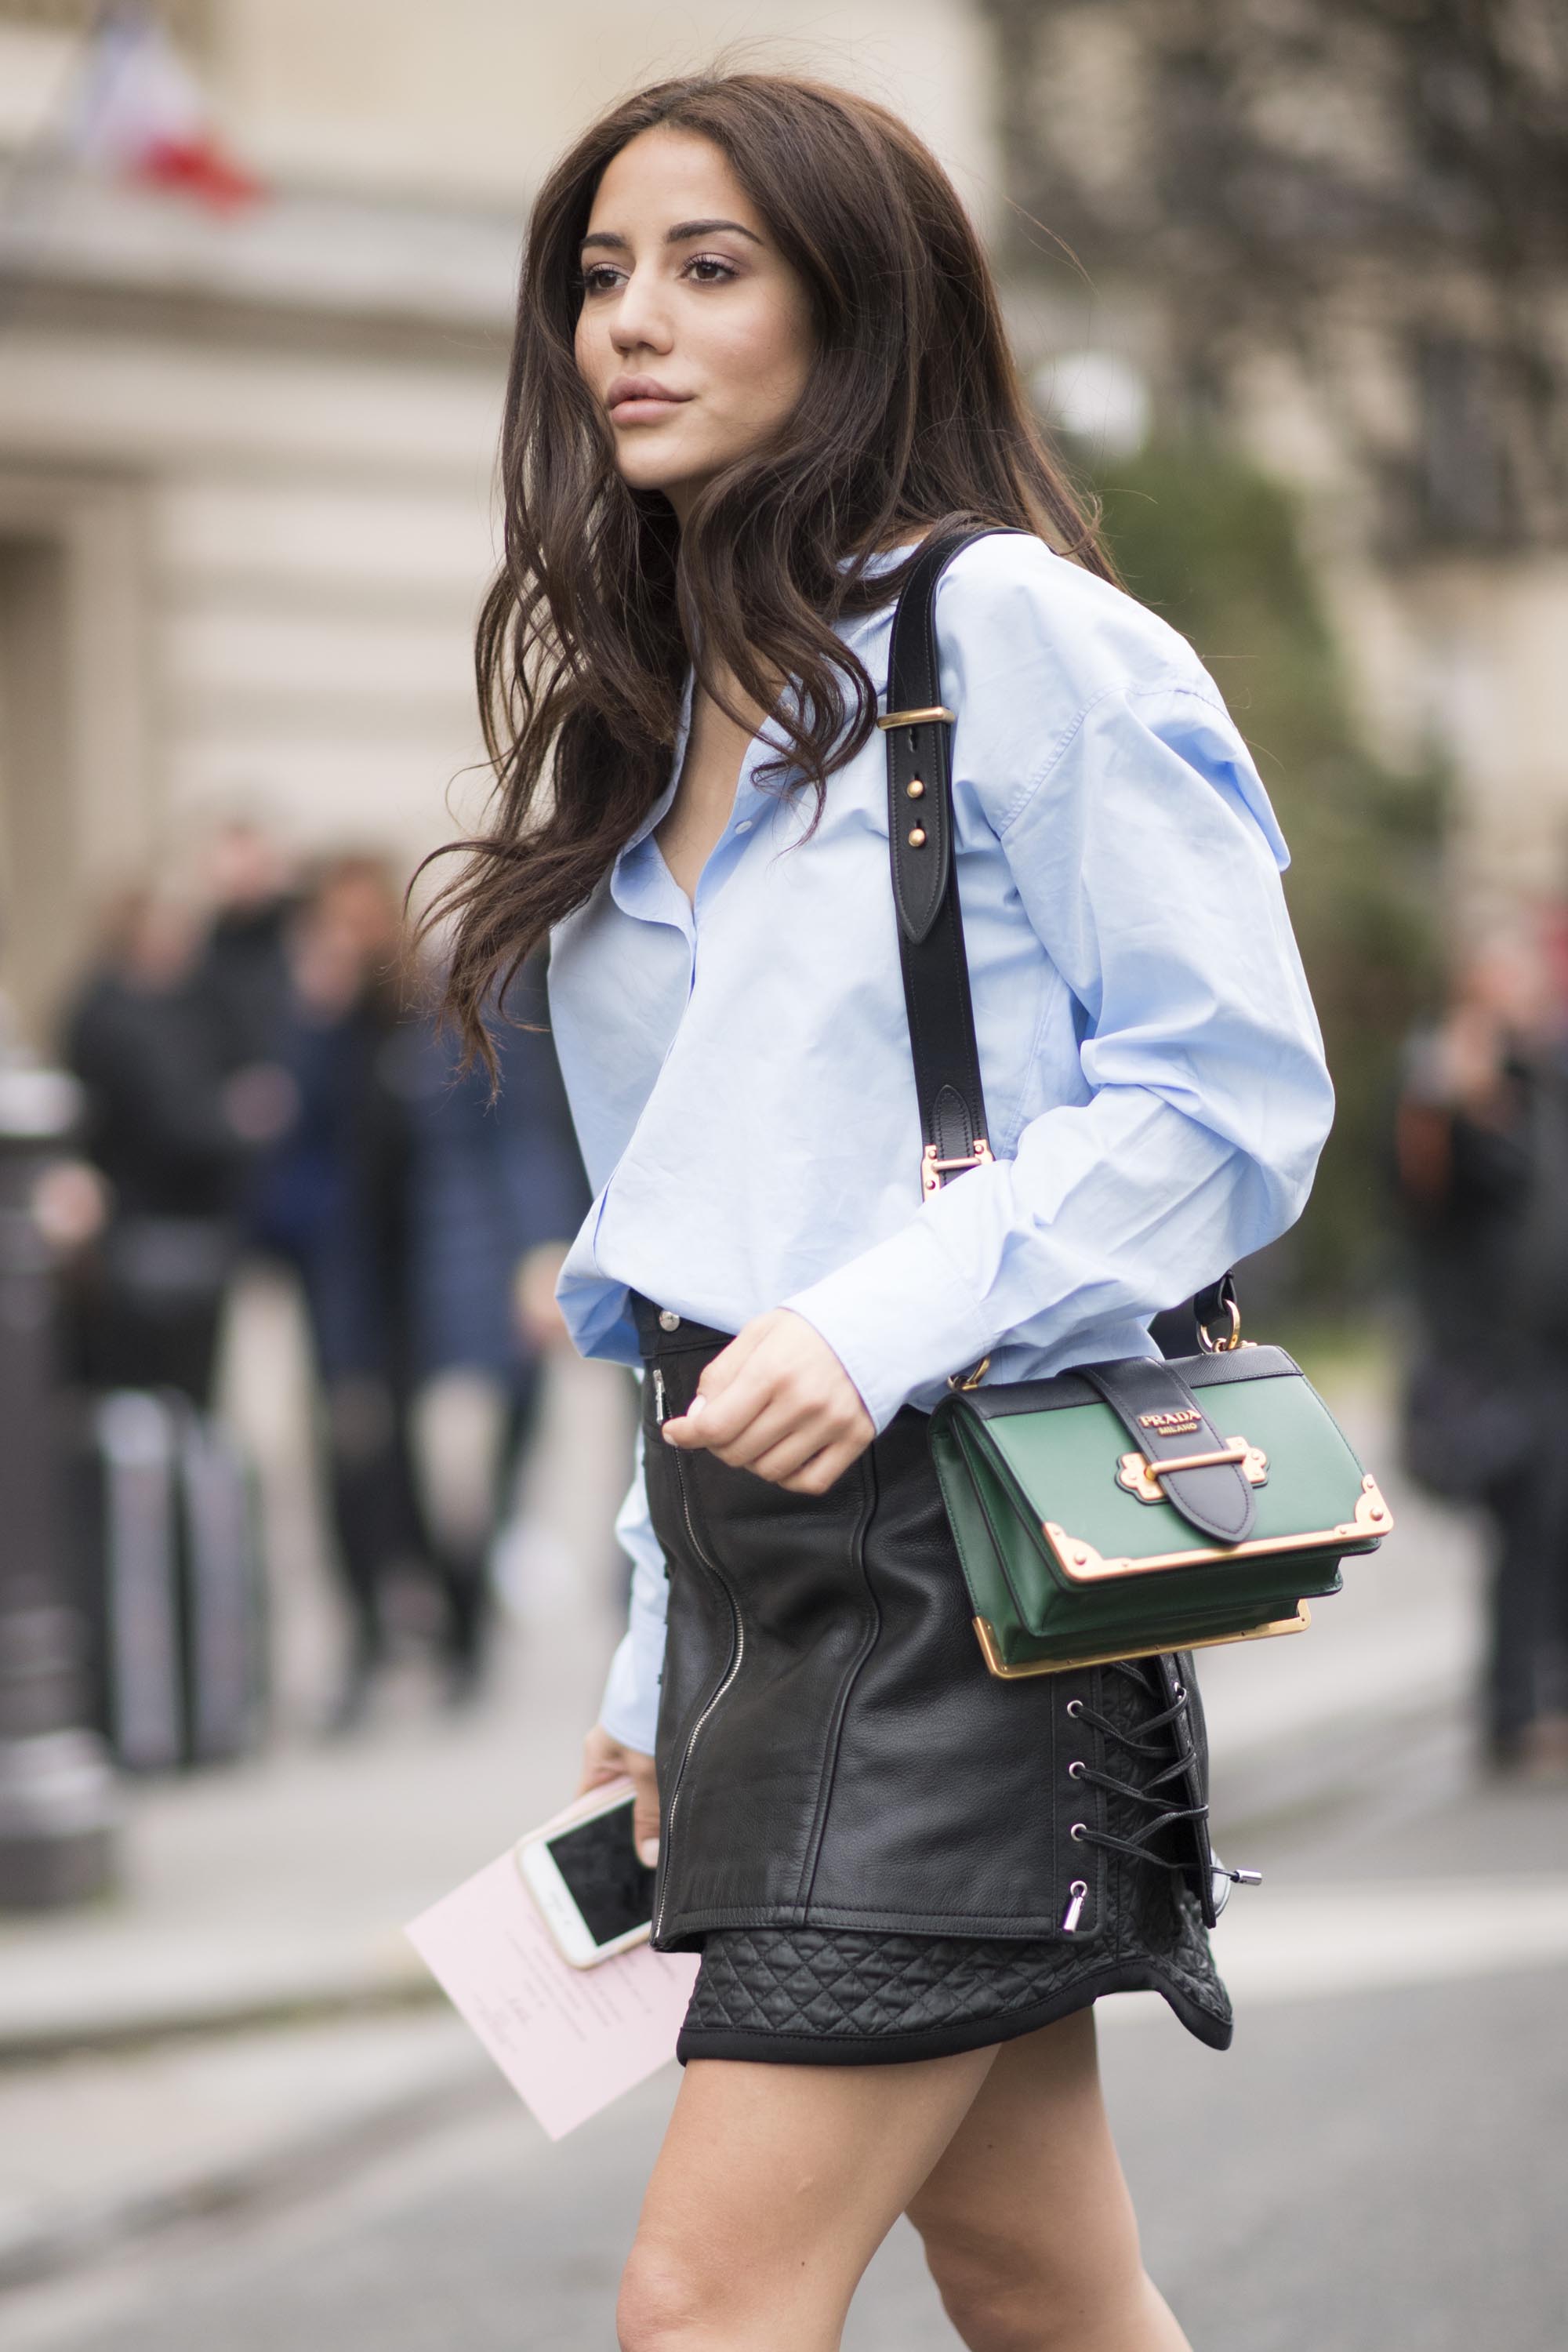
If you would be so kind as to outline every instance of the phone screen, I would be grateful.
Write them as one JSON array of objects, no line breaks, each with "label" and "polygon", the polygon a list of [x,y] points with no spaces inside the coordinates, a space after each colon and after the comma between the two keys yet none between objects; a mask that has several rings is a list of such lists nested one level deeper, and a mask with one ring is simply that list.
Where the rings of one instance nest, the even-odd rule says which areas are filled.
[{"label": "phone screen", "polygon": [[632,1799],[546,1840],[547,1850],[573,1896],[595,1945],[603,1945],[649,1924],[652,1915],[655,1872],[638,1860],[631,1835]]}]

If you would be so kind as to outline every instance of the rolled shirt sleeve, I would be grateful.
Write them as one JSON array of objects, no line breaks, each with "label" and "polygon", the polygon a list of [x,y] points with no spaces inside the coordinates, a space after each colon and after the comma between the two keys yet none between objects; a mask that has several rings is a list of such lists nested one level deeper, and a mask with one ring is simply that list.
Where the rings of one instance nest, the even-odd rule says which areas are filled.
[{"label": "rolled shirt sleeve", "polygon": [[845,1365],[879,1430],[909,1399],[988,1352],[1008,1334],[1069,1361],[1106,1353],[1096,1334],[1118,1335],[1184,1297],[1286,1229],[1300,1213],[1332,1112],[1332,1090],[1279,876],[1287,856],[1248,752],[1194,656],[1146,682],[1122,675],[1099,686],[1035,778],[1002,809],[989,809],[1024,912],[1078,1005],[1085,1099],[1042,1111],[1014,1139],[992,1138],[998,1160],[962,1175],[918,1210],[904,1227],[784,1302],[813,1324]]},{"label": "rolled shirt sleeve", "polygon": [[639,1430],[633,1480],[615,1522],[615,1534],[633,1566],[628,1628],[612,1659],[600,1712],[602,1726],[625,1746],[650,1756],[654,1751],[666,1628],[668,1588],[664,1554],[650,1522],[644,1475],[642,1435]]}]

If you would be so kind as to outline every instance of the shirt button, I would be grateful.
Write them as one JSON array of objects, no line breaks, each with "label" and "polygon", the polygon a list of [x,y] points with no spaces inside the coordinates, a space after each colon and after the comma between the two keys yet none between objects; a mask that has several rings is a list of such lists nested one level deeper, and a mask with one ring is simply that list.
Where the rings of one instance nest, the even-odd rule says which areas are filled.
[{"label": "shirt button", "polygon": [[661,1328],[667,1331],[673,1331],[679,1328],[681,1318],[679,1314],[671,1310],[666,1309],[659,1312],[658,1322]]},{"label": "shirt button", "polygon": [[738,835],[749,832],[752,828],[753,821],[749,819],[739,822],[735,829]]}]

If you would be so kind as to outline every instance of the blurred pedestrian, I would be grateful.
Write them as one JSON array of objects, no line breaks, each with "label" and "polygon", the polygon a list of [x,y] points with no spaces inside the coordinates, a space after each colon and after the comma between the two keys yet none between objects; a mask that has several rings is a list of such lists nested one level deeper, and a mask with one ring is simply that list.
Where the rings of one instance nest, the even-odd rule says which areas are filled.
[{"label": "blurred pedestrian", "polygon": [[288,1015],[290,993],[288,950],[288,929],[299,902],[284,852],[270,834],[253,820],[234,818],[220,825],[204,846],[200,879],[210,919],[202,961],[201,982],[209,996],[226,1066],[232,1070],[271,1065]]},{"label": "blurred pedestrian", "polygon": [[204,1408],[210,1402],[221,1310],[239,1244],[239,1195],[251,1129],[246,1089],[229,1085],[222,1036],[200,975],[201,933],[192,907],[148,887],[122,892],[105,916],[96,955],[65,1024],[64,1056],[86,1094],[85,1152],[108,1182],[110,1213],[100,1241],[77,1267],[73,1288],[79,1373],[93,1387],[165,1387],[179,1390]]},{"label": "blurred pedestrian", "polygon": [[[409,1571],[437,1591],[447,1690],[456,1701],[472,1696],[481,1677],[489,1620],[489,1547],[536,1413],[540,1360],[558,1311],[541,1316],[532,1253],[553,1268],[585,1205],[585,1191],[548,1038],[508,1032],[500,1043],[505,1084],[494,1107],[479,1075],[459,1078],[412,977],[401,969],[401,898],[382,861],[361,856],[339,857],[316,878],[289,933],[289,992],[276,1051],[296,1097],[289,1129],[264,1162],[254,1198],[256,1238],[294,1263],[301,1280],[322,1394],[325,1451],[335,1542],[353,1623],[350,1658],[332,1718],[341,1729],[360,1720],[388,1648],[391,1590]],[[467,1382],[455,1422],[441,1412],[459,1374]],[[433,1423],[436,1444],[417,1446],[417,1431]]]},{"label": "blurred pedestrian", "polygon": [[399,1567],[424,1565],[425,1546],[407,1444],[406,1405],[410,1377],[407,1307],[407,1124],[388,1057],[401,1018],[396,967],[401,929],[399,897],[378,859],[341,857],[320,873],[287,932],[287,985],[271,1046],[292,1091],[291,1117],[258,1168],[252,1197],[253,1238],[293,1265],[301,1283],[322,1401],[322,1430],[334,1545],[352,1618],[350,1657],[333,1717],[343,1727],[358,1718],[386,1647],[385,1590]]},{"label": "blurred pedestrian", "polygon": [[1397,1168],[1410,1238],[1419,1336],[1406,1397],[1406,1448],[1412,1473],[1439,1496],[1482,1506],[1496,1530],[1483,1714],[1487,1753],[1499,1769],[1568,1765],[1568,1685],[1563,1679],[1568,1622],[1568,1065],[1544,962],[1528,943],[1510,940],[1474,956],[1458,971],[1444,1019],[1411,1042],[1398,1116]]},{"label": "blurred pedestrian", "polygon": [[[561,1262],[588,1205],[588,1191],[545,1018],[542,972],[533,966],[510,992],[508,1020],[491,1022],[499,1090],[478,1066],[458,1072],[454,1041],[426,1016],[408,1031],[396,1065],[410,1118],[410,1308],[418,1423],[427,1441],[419,1450],[420,1489],[431,1548],[449,1612],[453,1696],[463,1696],[481,1674],[491,1593],[489,1550],[537,1423],[544,1359],[566,1336],[553,1290]],[[458,1432],[478,1430],[479,1448],[460,1446]]]}]

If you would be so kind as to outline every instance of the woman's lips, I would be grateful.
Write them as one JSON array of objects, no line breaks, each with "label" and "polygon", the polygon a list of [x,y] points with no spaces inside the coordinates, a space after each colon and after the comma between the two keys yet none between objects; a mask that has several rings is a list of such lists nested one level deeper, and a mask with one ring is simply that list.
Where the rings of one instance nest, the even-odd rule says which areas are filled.
[{"label": "woman's lips", "polygon": [[627,377],[613,381],[606,395],[606,409],[616,425],[653,422],[664,417],[674,407],[685,404],[692,395],[674,393],[647,377]]}]

